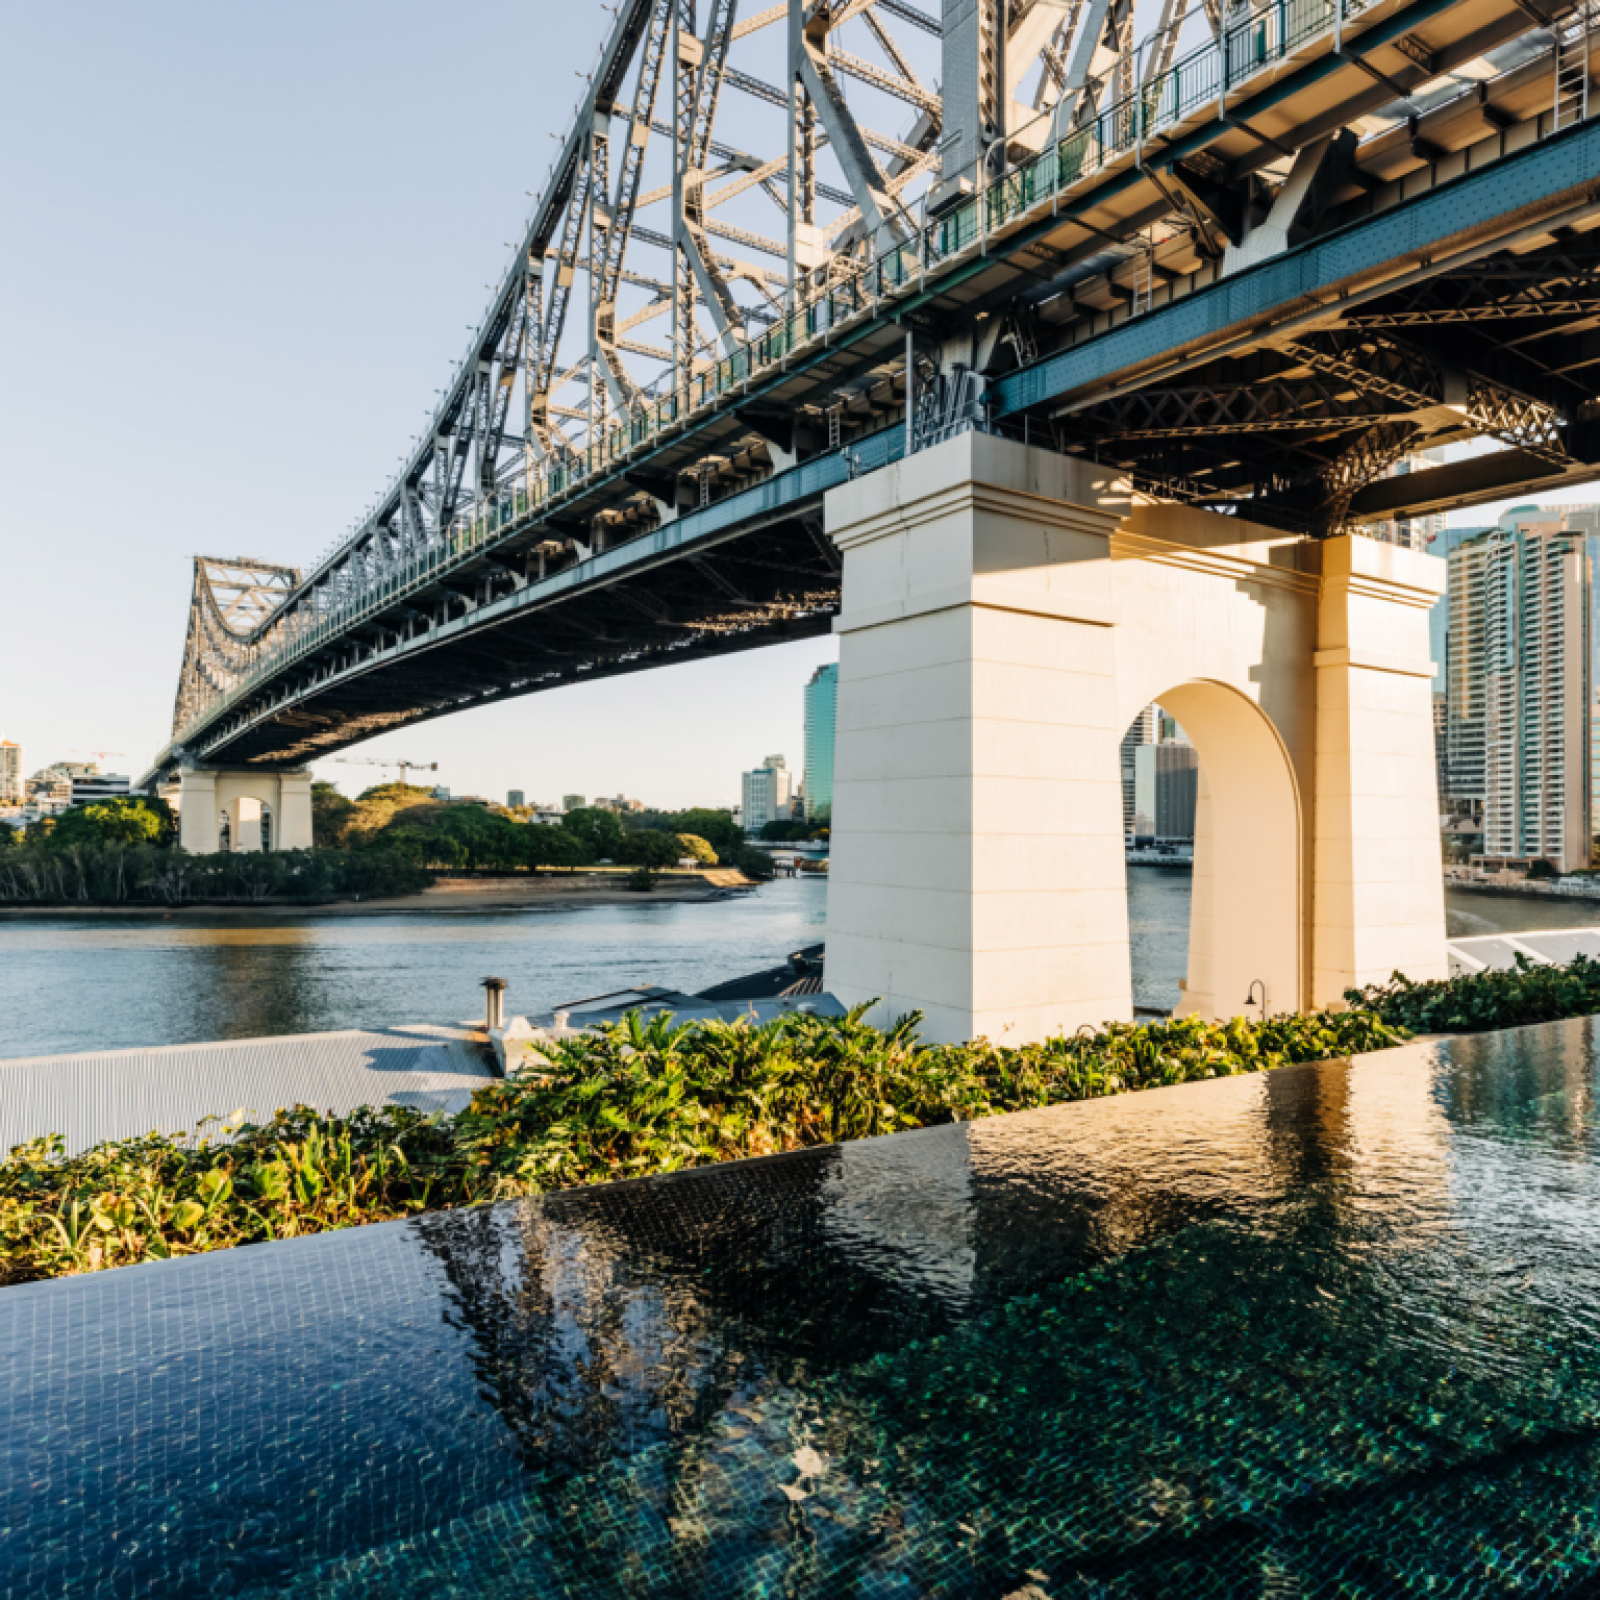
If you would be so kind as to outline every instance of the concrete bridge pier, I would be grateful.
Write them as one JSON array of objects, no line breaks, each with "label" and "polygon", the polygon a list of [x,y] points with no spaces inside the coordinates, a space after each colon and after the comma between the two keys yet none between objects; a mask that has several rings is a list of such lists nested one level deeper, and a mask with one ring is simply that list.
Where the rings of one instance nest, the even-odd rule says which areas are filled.
[{"label": "concrete bridge pier", "polygon": [[179,812],[179,844],[185,850],[199,854],[215,853],[225,848],[236,851],[308,849],[312,847],[311,778],[308,771],[198,769],[181,768],[178,785],[166,796]]},{"label": "concrete bridge pier", "polygon": [[1141,708],[1158,699],[1196,743],[1202,770],[1189,959],[1180,1012],[1227,1018],[1264,992],[1269,1013],[1340,1003],[1344,988],[1404,970],[1416,978],[1444,975],[1445,957],[1427,614],[1444,583],[1441,560],[1357,536],[1319,542],[1186,507],[1140,504],[1102,468],[973,431],[829,492],[826,517],[844,561],[839,700],[827,939],[827,986],[847,1003],[878,1000],[877,1020],[921,1008],[928,1038],[1020,1042],[1132,1015],[1119,755],[1121,736]]}]

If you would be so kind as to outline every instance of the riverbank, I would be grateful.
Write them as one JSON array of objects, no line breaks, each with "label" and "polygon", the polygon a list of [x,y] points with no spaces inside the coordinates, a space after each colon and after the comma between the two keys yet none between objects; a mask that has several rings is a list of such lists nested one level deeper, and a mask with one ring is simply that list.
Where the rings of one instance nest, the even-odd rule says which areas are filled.
[{"label": "riverbank", "polygon": [[488,878],[442,878],[415,895],[312,903],[267,899],[256,901],[194,901],[175,906],[146,903],[104,905],[73,903],[0,906],[0,918],[181,918],[200,915],[207,917],[357,917],[393,914],[440,914],[493,913],[522,910],[564,910],[593,906],[711,902],[759,886],[734,867],[662,872],[654,890],[645,893],[626,888],[630,868],[598,868],[559,873]]}]

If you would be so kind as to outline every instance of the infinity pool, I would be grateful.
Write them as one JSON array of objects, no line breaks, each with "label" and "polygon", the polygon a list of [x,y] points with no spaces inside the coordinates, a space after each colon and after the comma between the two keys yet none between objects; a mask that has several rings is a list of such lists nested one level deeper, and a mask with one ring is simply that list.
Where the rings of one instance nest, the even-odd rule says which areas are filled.
[{"label": "infinity pool", "polygon": [[691,1174],[0,1292],[0,1595],[371,1597],[909,1597],[1543,1595],[1592,1593],[1600,1574],[1600,1149],[1596,1130],[1597,1036],[1588,1020],[1027,1114]]}]

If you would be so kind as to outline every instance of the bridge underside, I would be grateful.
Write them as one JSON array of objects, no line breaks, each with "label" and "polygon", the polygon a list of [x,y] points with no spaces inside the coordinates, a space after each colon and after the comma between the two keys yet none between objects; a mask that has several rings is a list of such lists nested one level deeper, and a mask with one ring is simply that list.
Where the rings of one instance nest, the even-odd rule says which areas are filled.
[{"label": "bridge underside", "polygon": [[[1417,0],[1389,8],[1354,44],[1290,61],[1220,109],[1106,165],[1096,187],[997,214],[984,236],[926,267],[893,297],[859,298],[807,346],[758,365],[671,423],[550,483],[537,501],[494,496],[419,547],[399,536],[403,516],[377,522],[296,586],[272,620],[220,647],[214,677],[199,669],[157,772],[184,762],[294,766],[393,728],[508,697],[827,632],[840,605],[839,558],[822,520],[827,490],[964,428],[995,429],[1110,469],[1124,507],[1140,499],[1191,504],[1311,537],[1589,480],[1600,470],[1600,123],[1554,117],[1550,39],[1511,0]],[[1447,461],[1446,448],[1475,439],[1491,450]]]},{"label": "bridge underside", "polygon": [[811,514],[786,516],[759,530],[665,554],[656,562],[631,564],[618,576],[577,585],[539,584],[536,557],[505,548],[452,574],[450,585],[408,602],[407,613],[377,617],[308,669],[309,679],[282,708],[256,717],[225,747],[228,764],[295,766],[383,731],[520,695],[828,633],[839,598],[839,559],[821,532],[820,503]]}]

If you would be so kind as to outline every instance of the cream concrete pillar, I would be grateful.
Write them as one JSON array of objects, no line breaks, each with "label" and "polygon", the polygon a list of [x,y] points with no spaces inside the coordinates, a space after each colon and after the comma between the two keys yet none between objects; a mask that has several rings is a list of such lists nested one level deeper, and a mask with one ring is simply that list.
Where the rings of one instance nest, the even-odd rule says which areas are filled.
[{"label": "cream concrete pillar", "polygon": [[183,770],[179,794],[181,847],[196,853],[213,853],[221,849],[219,815],[225,812],[231,821],[231,849],[249,854],[263,849],[261,807],[271,814],[271,849],[311,848],[312,840],[310,776],[304,769],[282,773],[259,769],[217,769],[202,771]]},{"label": "cream concrete pillar", "polygon": [[215,772],[185,768],[181,770],[178,792],[179,826],[179,844],[183,850],[196,854],[214,854],[220,849],[219,807]]},{"label": "cream concrete pillar", "polygon": [[274,849],[289,850],[313,848],[313,835],[311,794],[311,775],[306,771],[279,773],[279,803],[274,812]]},{"label": "cream concrete pillar", "polygon": [[828,493],[827,526],[844,557],[835,783],[827,932],[827,987],[847,1004],[878,999],[875,1021],[920,1008],[928,1038],[959,1042],[982,1034],[1010,1044],[1131,1015],[1110,566],[1108,541],[1120,517],[1092,505],[1088,464],[972,432]]},{"label": "cream concrete pillar", "polygon": [[1385,980],[1397,969],[1415,980],[1447,976],[1437,781],[1433,739],[1428,610],[1445,586],[1445,563],[1437,558],[1359,536],[1325,541],[1318,626],[1316,782],[1313,906],[1313,1006],[1338,1005],[1346,988]]}]

